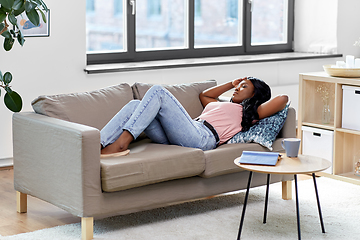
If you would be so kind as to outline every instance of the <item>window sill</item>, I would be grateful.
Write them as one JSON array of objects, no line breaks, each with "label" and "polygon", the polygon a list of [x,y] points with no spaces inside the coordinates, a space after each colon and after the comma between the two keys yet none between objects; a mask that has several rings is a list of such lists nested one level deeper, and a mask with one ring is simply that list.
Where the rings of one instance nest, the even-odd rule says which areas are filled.
[{"label": "window sill", "polygon": [[200,58],[173,60],[148,61],[146,62],[134,62],[114,64],[88,65],[84,70],[87,74],[118,72],[139,71],[149,70],[164,69],[176,68],[195,67],[205,66],[222,65],[235,64],[252,63],[280,61],[301,60],[311,59],[330,58],[342,57],[342,54],[327,54],[309,53],[289,52],[287,53],[261,54],[257,55],[247,55],[224,57]]}]

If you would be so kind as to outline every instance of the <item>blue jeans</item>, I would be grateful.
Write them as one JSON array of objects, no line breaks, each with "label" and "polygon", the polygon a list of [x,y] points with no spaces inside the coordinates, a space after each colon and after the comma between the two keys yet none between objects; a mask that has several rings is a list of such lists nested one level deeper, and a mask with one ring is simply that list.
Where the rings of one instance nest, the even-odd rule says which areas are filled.
[{"label": "blue jeans", "polygon": [[127,130],[135,139],[144,131],[147,136],[155,143],[170,144],[207,150],[214,149],[218,144],[212,132],[200,121],[196,121],[192,119],[177,99],[167,90],[161,86],[155,85],[147,91],[142,100],[132,100],[119,111],[107,124],[100,132],[102,146],[104,147],[116,141],[124,130]]}]

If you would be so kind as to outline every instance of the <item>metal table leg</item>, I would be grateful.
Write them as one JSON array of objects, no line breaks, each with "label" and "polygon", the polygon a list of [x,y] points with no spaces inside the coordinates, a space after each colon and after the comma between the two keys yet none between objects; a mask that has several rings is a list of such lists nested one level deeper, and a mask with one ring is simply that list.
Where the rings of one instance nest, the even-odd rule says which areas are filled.
[{"label": "metal table leg", "polygon": [[296,173],[294,176],[295,184],[296,201],[296,205],[297,219],[298,236],[298,239],[301,240],[301,236],[300,221],[299,207],[298,194],[297,177]]},{"label": "metal table leg", "polygon": [[251,184],[252,176],[253,172],[251,170],[249,173],[249,177],[248,182],[247,189],[244,202],[242,214],[240,223],[238,235],[237,240],[239,240],[241,235],[242,228],[245,214],[246,207],[248,198],[249,190]]},{"label": "metal table leg", "polygon": [[267,174],[267,185],[266,192],[265,203],[264,214],[263,221],[264,225],[266,223],[267,213],[268,202],[269,188],[270,178],[270,174]]},{"label": "metal table leg", "polygon": [[314,184],[314,185],[317,201],[319,215],[322,231],[322,233],[325,233],[325,231],[322,215],[320,204],[318,193],[316,181],[315,173],[312,173]]}]

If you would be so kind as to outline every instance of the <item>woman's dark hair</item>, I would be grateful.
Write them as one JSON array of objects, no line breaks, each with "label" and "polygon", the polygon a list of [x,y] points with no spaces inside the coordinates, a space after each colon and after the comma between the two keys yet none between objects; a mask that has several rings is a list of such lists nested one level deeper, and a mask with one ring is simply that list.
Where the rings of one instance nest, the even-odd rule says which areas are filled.
[{"label": "woman's dark hair", "polygon": [[263,80],[253,77],[247,77],[247,79],[251,81],[254,87],[254,96],[250,98],[244,100],[240,103],[243,107],[243,116],[241,126],[242,124],[242,131],[247,131],[254,124],[253,120],[259,120],[259,114],[258,116],[257,108],[263,103],[267,101],[271,98],[271,92],[270,88]]}]

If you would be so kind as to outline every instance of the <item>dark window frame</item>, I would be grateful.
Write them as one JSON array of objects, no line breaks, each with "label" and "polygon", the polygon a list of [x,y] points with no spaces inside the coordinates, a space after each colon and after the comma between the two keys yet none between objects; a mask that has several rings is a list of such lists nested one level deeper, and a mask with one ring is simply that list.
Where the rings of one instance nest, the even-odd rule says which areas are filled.
[{"label": "dark window frame", "polygon": [[188,28],[189,45],[187,49],[180,49],[145,51],[136,52],[135,47],[135,16],[131,14],[132,8],[128,2],[128,0],[126,5],[127,11],[127,52],[111,53],[87,53],[87,65],[98,64],[106,64],[130,62],[137,62],[159,60],[168,60],[194,58],[213,57],[229,56],[242,55],[287,52],[293,51],[292,47],[293,43],[294,21],[294,0],[288,0],[288,27],[287,31],[288,35],[286,44],[251,46],[251,7],[248,0],[243,0],[243,41],[241,46],[227,47],[194,48],[194,29],[195,17],[194,13],[195,5],[195,0],[189,0]]}]

